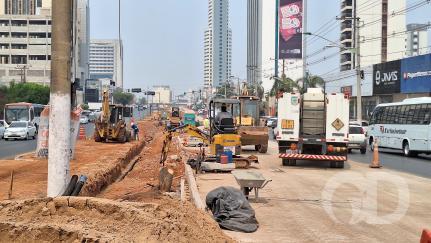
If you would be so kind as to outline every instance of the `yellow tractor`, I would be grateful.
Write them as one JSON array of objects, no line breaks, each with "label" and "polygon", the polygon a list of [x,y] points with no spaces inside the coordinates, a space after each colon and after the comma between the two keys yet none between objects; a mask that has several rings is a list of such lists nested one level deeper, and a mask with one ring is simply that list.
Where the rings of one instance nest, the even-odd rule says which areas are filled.
[{"label": "yellow tractor", "polygon": [[128,116],[132,115],[127,113],[132,113],[126,109],[131,109],[122,105],[114,105],[109,103],[109,92],[104,90],[103,95],[102,108],[100,117],[96,120],[95,125],[94,141],[101,142],[114,141],[123,143],[131,141],[131,132],[127,125],[126,118]]},{"label": "yellow tractor", "polygon": [[248,95],[246,92],[241,95],[233,98],[239,101],[241,105],[240,111],[236,113],[236,123],[239,127],[238,129],[238,133],[241,137],[241,142],[242,146],[253,145],[255,146],[255,150],[261,153],[266,153],[268,148],[268,139],[269,141],[268,129],[263,123],[262,125],[260,121],[259,110],[261,101],[260,101],[259,97],[253,96]]}]

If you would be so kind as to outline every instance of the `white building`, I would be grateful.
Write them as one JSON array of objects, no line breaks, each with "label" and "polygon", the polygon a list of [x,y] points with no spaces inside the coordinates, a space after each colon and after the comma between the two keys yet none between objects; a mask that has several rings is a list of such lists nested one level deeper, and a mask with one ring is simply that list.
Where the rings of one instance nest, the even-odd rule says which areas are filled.
[{"label": "white building", "polygon": [[90,46],[89,59],[90,79],[99,79],[106,78],[114,80],[116,86],[122,88],[123,86],[123,64],[121,54],[122,47],[122,43],[118,40],[90,40]]},{"label": "white building", "polygon": [[408,24],[407,26],[406,41],[406,56],[410,57],[411,56],[415,56],[425,54],[429,52],[428,43],[428,33],[427,28],[430,26],[427,24]]},{"label": "white building", "polygon": [[[395,1],[383,0],[372,1],[364,0],[341,0],[341,13],[339,17],[344,20],[341,21],[341,27],[340,44],[347,48],[355,48],[356,36],[355,22],[352,18],[360,17],[359,26],[361,61],[361,66],[367,66],[378,63],[385,62],[402,58],[405,52],[405,42],[404,38],[406,29],[406,18],[405,11],[399,11],[406,8],[406,0]],[[343,50],[340,55],[340,71],[355,69],[356,65],[355,55],[349,50]]]},{"label": "white building", "polygon": [[155,96],[153,98],[153,102],[151,103],[164,104],[170,104],[172,100],[172,92],[169,85],[159,85],[157,86],[153,86],[153,91],[155,92]]},{"label": "white building", "polygon": [[229,80],[231,76],[232,43],[232,32],[229,26],[229,0],[209,0],[208,21],[208,28],[205,32],[204,55],[204,86],[207,91],[220,85]]},{"label": "white building", "polygon": [[[0,82],[9,83],[13,81],[18,82],[34,82],[47,85],[50,85],[51,65],[51,0],[7,0],[5,1],[0,1]],[[84,81],[88,75],[88,54],[89,32],[89,15],[88,0],[75,1],[74,30],[74,46],[72,74],[72,82],[77,78]]]}]

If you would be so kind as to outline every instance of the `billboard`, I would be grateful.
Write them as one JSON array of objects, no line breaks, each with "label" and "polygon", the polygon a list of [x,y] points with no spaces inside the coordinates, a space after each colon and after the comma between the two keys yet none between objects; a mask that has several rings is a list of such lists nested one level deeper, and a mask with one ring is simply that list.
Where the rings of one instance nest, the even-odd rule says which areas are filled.
[{"label": "billboard", "polygon": [[400,93],[401,69],[401,60],[394,61],[378,64],[373,65],[373,95],[387,94]]},{"label": "billboard", "polygon": [[431,92],[431,53],[426,55],[417,56],[409,58],[402,59],[401,64],[401,75],[402,73],[401,82],[401,93],[420,93]]},{"label": "billboard", "polygon": [[302,59],[302,42],[303,4],[303,0],[280,0],[279,9],[279,59]]}]

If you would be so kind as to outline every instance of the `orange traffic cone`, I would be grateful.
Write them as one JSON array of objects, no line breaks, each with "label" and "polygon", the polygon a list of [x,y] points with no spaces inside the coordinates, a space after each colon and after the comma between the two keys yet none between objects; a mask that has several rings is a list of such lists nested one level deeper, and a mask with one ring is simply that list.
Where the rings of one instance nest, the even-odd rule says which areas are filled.
[{"label": "orange traffic cone", "polygon": [[421,236],[420,243],[431,243],[431,231],[429,230],[424,229]]},{"label": "orange traffic cone", "polygon": [[79,140],[86,140],[86,136],[85,129],[83,125],[80,125],[79,134]]},{"label": "orange traffic cone", "polygon": [[377,139],[375,139],[373,145],[374,146],[373,149],[373,160],[371,161],[370,168],[379,168],[383,167],[381,166],[379,158],[378,143]]}]

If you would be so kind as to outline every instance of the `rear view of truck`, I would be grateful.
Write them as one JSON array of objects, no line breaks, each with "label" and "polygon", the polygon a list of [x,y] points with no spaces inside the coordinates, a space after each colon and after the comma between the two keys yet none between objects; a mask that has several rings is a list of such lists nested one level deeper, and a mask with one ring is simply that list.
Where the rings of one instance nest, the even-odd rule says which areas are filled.
[{"label": "rear view of truck", "polygon": [[[283,139],[283,136],[278,137],[280,154],[284,165],[295,166],[297,160],[307,160],[330,161],[331,167],[344,168],[344,163],[347,159],[348,132],[349,116],[349,99],[340,93],[326,94],[326,96],[320,88],[309,88],[306,93],[301,96],[298,102],[299,112],[294,109],[294,106],[290,105],[290,111],[280,111],[283,107],[279,107],[279,122],[293,125],[293,135],[298,132],[299,137],[292,136],[290,140]],[[283,123],[279,131],[289,133],[289,131],[283,128]],[[299,120],[299,124],[296,128],[293,120]],[[290,119],[283,119],[283,114]]]}]

